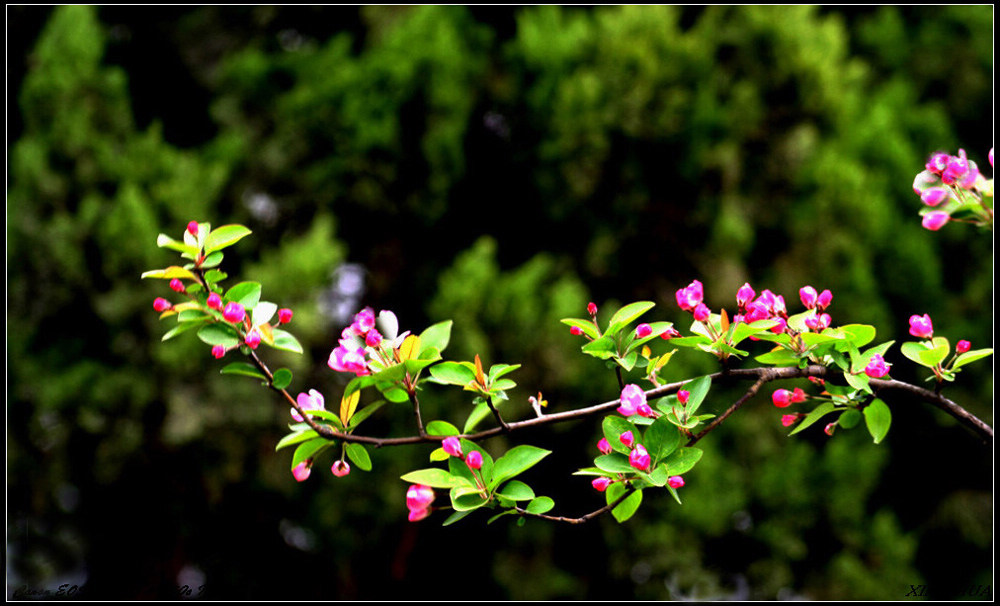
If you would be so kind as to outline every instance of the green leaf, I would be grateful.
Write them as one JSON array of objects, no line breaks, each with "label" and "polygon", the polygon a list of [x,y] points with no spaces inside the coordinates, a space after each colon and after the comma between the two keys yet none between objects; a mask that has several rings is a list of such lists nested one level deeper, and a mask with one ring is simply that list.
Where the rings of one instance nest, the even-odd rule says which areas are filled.
[{"label": "green leaf", "polygon": [[420,335],[420,342],[422,346],[420,357],[424,357],[423,352],[430,348],[434,348],[439,352],[443,351],[449,343],[452,324],[452,320],[447,320],[433,325],[424,330]]},{"label": "green leaf", "polygon": [[[218,266],[223,261],[224,257],[223,252],[214,252],[214,253],[207,255],[201,266],[203,268],[212,268]],[[218,281],[218,279],[210,280],[209,279],[206,272],[206,280],[213,282]],[[226,276],[223,272],[217,272],[218,274],[222,274],[223,278]]]},{"label": "green leaf", "polygon": [[198,255],[199,251],[198,247],[183,243],[175,240],[162,233],[157,236],[157,247],[166,248],[183,253],[193,260]]},{"label": "green leaf", "polygon": [[141,274],[141,278],[153,278],[170,280],[176,278],[196,280],[196,276],[189,270],[178,266],[171,266],[164,269],[153,270],[147,271]]},{"label": "green leaf", "polygon": [[812,425],[822,417],[836,409],[834,402],[824,402],[818,406],[803,419],[789,435],[793,435]]},{"label": "green leaf", "polygon": [[534,491],[526,484],[517,480],[512,480],[504,485],[498,493],[499,494],[511,500],[516,501],[530,500],[535,498]]},{"label": "green leaf", "polygon": [[464,386],[475,381],[475,371],[458,362],[445,361],[435,365],[430,368],[430,373],[433,378],[441,383]]},{"label": "green leaf", "polygon": [[315,458],[321,452],[327,448],[334,445],[334,442],[321,437],[317,437],[302,442],[294,451],[291,463],[292,470],[299,464],[306,460]]},{"label": "green leaf", "polygon": [[887,434],[891,423],[891,413],[888,407],[882,400],[875,398],[863,409],[866,425],[876,444],[880,443]]},{"label": "green leaf", "polygon": [[846,337],[855,347],[860,348],[872,341],[876,335],[876,330],[873,326],[858,324],[850,324],[839,327],[840,330],[845,333]]},{"label": "green leaf", "polygon": [[580,349],[584,352],[599,359],[609,359],[617,354],[617,345],[613,339],[609,336],[605,335],[586,344]]},{"label": "green leaf", "polygon": [[847,383],[856,390],[863,391],[867,393],[871,393],[871,389],[869,385],[869,378],[866,374],[862,373],[855,374],[850,372],[844,372],[844,376]]},{"label": "green leaf", "polygon": [[459,430],[451,424],[445,421],[437,420],[433,420],[428,423],[425,429],[428,434],[434,436],[455,436],[460,435]]},{"label": "green leaf", "polygon": [[520,474],[536,464],[548,455],[550,451],[529,445],[520,445],[514,447],[495,462],[493,469],[493,478],[491,484],[496,485]]},{"label": "green leaf", "polygon": [[623,417],[615,415],[610,415],[605,417],[602,423],[602,428],[604,436],[613,450],[627,455],[630,449],[621,442],[620,436],[627,431],[631,431],[635,439],[639,440],[639,432],[635,425],[631,423]]},{"label": "green leaf", "polygon": [[199,319],[181,322],[162,336],[160,341],[166,341],[182,333],[201,326],[212,319],[209,317],[203,317]]},{"label": "green leaf", "polygon": [[258,304],[261,294],[261,284],[257,282],[247,282],[241,282],[231,287],[224,296],[225,301],[239,303],[249,310],[252,310]]},{"label": "green leaf", "polygon": [[488,370],[488,378],[490,382],[495,381],[501,377],[520,368],[520,364],[511,365],[507,364],[495,364]]},{"label": "green leaf", "polygon": [[735,346],[750,336],[754,336],[768,331],[779,323],[775,320],[760,320],[749,324],[742,322],[735,324],[730,341],[731,345]]},{"label": "green leaf", "polygon": [[654,465],[677,449],[681,442],[681,434],[677,427],[669,423],[667,419],[661,417],[655,421],[647,429],[643,438],[643,443],[652,459]]},{"label": "green leaf", "polygon": [[554,501],[549,497],[545,496],[541,496],[533,499],[525,508],[528,513],[535,514],[542,514],[551,510],[554,506]]},{"label": "green leaf", "polygon": [[249,229],[241,225],[223,225],[210,232],[205,240],[204,248],[206,255],[236,243],[239,240],[252,233]]},{"label": "green leaf", "polygon": [[681,447],[675,451],[663,461],[666,467],[669,475],[681,475],[687,472],[694,467],[701,458],[703,454],[703,450],[693,447]]},{"label": "green leaf", "polygon": [[472,510],[467,510],[463,511],[455,511],[443,522],[442,526],[448,526],[453,524],[459,521],[464,518],[470,514]]},{"label": "green leaf", "polygon": [[274,388],[279,390],[287,388],[290,384],[292,380],[292,372],[286,368],[277,369],[273,374],[273,379],[272,384]]},{"label": "green leaf", "polygon": [[799,356],[789,349],[783,347],[757,356],[756,355],[755,360],[761,363],[776,366],[796,366],[800,360]]},{"label": "green leaf", "polygon": [[407,473],[401,477],[402,480],[409,483],[426,485],[435,488],[451,488],[461,486],[469,486],[468,481],[462,478],[454,476],[450,473],[442,469],[436,468],[428,468]]},{"label": "green leaf", "polygon": [[985,349],[971,350],[959,355],[956,359],[951,369],[956,369],[967,364],[988,356],[992,355],[994,349],[990,348]]},{"label": "green leaf", "polygon": [[241,343],[238,333],[230,326],[223,324],[211,324],[201,328],[197,333],[200,340],[210,345],[222,345],[227,348],[235,347]]},{"label": "green leaf", "polygon": [[844,411],[840,416],[838,420],[838,425],[846,429],[850,429],[856,426],[862,420],[862,413],[855,409],[851,408]]},{"label": "green leaf", "polygon": [[228,374],[248,376],[266,381],[266,376],[253,365],[245,362],[233,362],[222,368],[219,374]]},{"label": "green leaf", "polygon": [[618,310],[612,317],[609,323],[609,328],[606,334],[614,334],[621,330],[621,328],[630,323],[655,306],[655,302],[645,301],[639,301],[625,306]]},{"label": "green leaf", "polygon": [[596,339],[600,336],[598,329],[592,321],[572,318],[569,318],[560,320],[561,322],[570,326],[580,328],[583,332],[586,335],[592,339]]},{"label": "green leaf", "polygon": [[285,330],[274,328],[272,331],[274,343],[273,343],[272,347],[276,349],[302,354],[303,352],[303,347],[296,338]]},{"label": "green leaf", "polygon": [[480,401],[475,406],[467,419],[463,428],[463,433],[470,433],[482,420],[491,415],[491,411],[485,401]]},{"label": "green leaf", "polygon": [[702,404],[710,389],[712,381],[708,375],[695,379],[685,384],[684,387],[690,394],[689,399],[685,407],[686,411],[690,414],[694,414]]},{"label": "green leaf", "polygon": [[943,362],[949,354],[950,348],[948,341],[943,337],[935,337],[932,342],[933,347],[917,353],[922,365],[932,368]]},{"label": "green leaf", "polygon": [[300,443],[314,438],[319,435],[312,428],[301,431],[294,432],[283,437],[278,443],[275,448],[276,451],[291,445]]},{"label": "green leaf", "polygon": [[480,508],[488,504],[489,500],[485,499],[476,488],[470,487],[456,487],[451,489],[450,496],[453,508],[457,511],[469,511]]},{"label": "green leaf", "polygon": [[[632,517],[638,509],[642,501],[642,489],[637,489],[627,497],[617,506],[612,510],[612,514],[619,523],[623,523]],[[609,504],[614,501],[609,498],[612,496],[608,494]]]},{"label": "green leaf", "polygon": [[365,447],[359,443],[347,443],[345,448],[347,456],[351,461],[355,463],[357,467],[363,471],[371,471],[372,465],[369,455]]},{"label": "green leaf", "polygon": [[630,465],[627,455],[619,453],[612,453],[596,457],[594,462],[597,467],[605,472],[614,473],[628,473],[637,471]]}]

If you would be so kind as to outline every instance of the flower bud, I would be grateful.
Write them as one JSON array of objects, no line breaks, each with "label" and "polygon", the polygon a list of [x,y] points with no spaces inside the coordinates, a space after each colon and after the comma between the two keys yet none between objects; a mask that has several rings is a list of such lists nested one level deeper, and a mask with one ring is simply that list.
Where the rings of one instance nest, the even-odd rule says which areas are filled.
[{"label": "flower bud", "polygon": [[648,403],[643,403],[638,406],[636,410],[638,415],[644,417],[649,418],[654,416],[654,412]]},{"label": "flower bud", "polygon": [[587,308],[588,312],[591,316],[595,316],[596,315],[598,311],[598,307],[597,306],[594,302],[589,302]]},{"label": "flower bud", "polygon": [[909,318],[909,323],[910,327],[909,332],[911,335],[919,338],[930,339],[933,334],[933,328],[931,319],[928,314],[924,314],[923,316],[913,315]]},{"label": "flower bud", "polygon": [[292,310],[287,308],[283,308],[278,310],[278,320],[279,324],[286,324],[290,322],[292,318],[293,314]]},{"label": "flower bud", "polygon": [[371,347],[376,348],[382,343],[383,337],[376,329],[372,329],[366,334],[365,338],[365,342],[367,346]]},{"label": "flower bud", "polygon": [[811,286],[805,286],[799,289],[800,300],[807,309],[811,309],[815,308],[818,298],[818,294],[815,288]]},{"label": "flower bud", "polygon": [[704,322],[710,318],[711,312],[707,305],[703,303],[699,303],[695,308],[693,312],[693,316],[696,321]]},{"label": "flower bud", "polygon": [[881,378],[885,376],[889,373],[889,368],[891,365],[885,362],[882,355],[878,354],[874,354],[870,359],[863,372],[869,377],[874,378]]},{"label": "flower bud", "polygon": [[781,408],[788,407],[792,402],[793,393],[786,389],[777,389],[772,394],[772,401],[775,406]]},{"label": "flower bud", "polygon": [[686,404],[688,401],[690,396],[690,392],[682,389],[677,392],[677,398],[680,404]]},{"label": "flower bud", "polygon": [[163,312],[169,310],[173,307],[171,303],[167,300],[163,298],[156,298],[153,304],[154,310],[158,312]]},{"label": "flower bud", "polygon": [[463,454],[459,438],[453,436],[445,438],[442,442],[442,447],[448,455],[461,458]]},{"label": "flower bud", "polygon": [[483,464],[483,459],[482,455],[479,451],[473,450],[466,456],[466,463],[469,468],[475,470],[480,470]]},{"label": "flower bud", "polygon": [[640,471],[648,471],[651,464],[651,459],[645,448],[641,444],[637,444],[630,454],[629,459],[630,465],[634,468]]},{"label": "flower bud", "polygon": [[942,152],[936,152],[930,156],[925,166],[926,170],[940,175],[948,165],[949,161],[951,158],[949,154]]},{"label": "flower bud", "polygon": [[245,319],[246,315],[244,307],[239,303],[232,302],[228,303],[223,311],[223,317],[227,322],[234,323],[240,323]]},{"label": "flower bud", "polygon": [[964,353],[970,350],[971,346],[970,342],[966,340],[959,340],[956,345],[956,353]]},{"label": "flower bud", "polygon": [[793,403],[799,403],[804,402],[808,399],[808,395],[800,387],[795,387],[791,395],[790,402]]},{"label": "flower bud", "polygon": [[597,445],[599,451],[603,454],[610,454],[613,450],[610,444],[606,438],[601,438]]},{"label": "flower bud", "polygon": [[331,471],[335,477],[344,477],[350,473],[350,465],[345,461],[341,460],[337,460],[332,464]]},{"label": "flower bud", "polygon": [[208,295],[206,303],[208,307],[212,309],[219,310],[223,307],[221,298],[219,294],[213,292]]},{"label": "flower bud", "polygon": [[221,359],[225,355],[227,351],[224,345],[218,344],[212,347],[212,355],[217,359]]},{"label": "flower bud", "polygon": [[292,471],[293,477],[299,482],[303,482],[310,476],[311,470],[311,461],[307,460],[299,463]]},{"label": "flower bud", "polygon": [[816,304],[816,308],[821,311],[825,310],[831,304],[833,296],[831,291],[828,289],[824,289],[818,296]]},{"label": "flower bud", "polygon": [[613,483],[611,479],[605,476],[601,476],[596,478],[592,481],[592,485],[597,491],[601,492],[605,492],[608,487]]},{"label": "flower bud", "polygon": [[173,278],[169,284],[170,288],[176,292],[181,293],[185,291],[185,287],[182,281],[177,278]]},{"label": "flower bud", "polygon": [[684,486],[685,482],[681,476],[673,476],[668,479],[668,485],[672,488],[676,489]]},{"label": "flower bud", "polygon": [[950,216],[948,213],[941,211],[934,211],[924,215],[922,221],[922,226],[927,229],[933,231],[937,231],[942,227],[950,220]]},{"label": "flower bud", "polygon": [[746,282],[737,292],[736,297],[736,301],[740,309],[745,309],[748,304],[752,301],[756,294],[753,288]]},{"label": "flower bud", "polygon": [[583,334],[583,330],[580,327],[576,326],[572,326],[570,329],[571,334],[575,336],[579,336]]},{"label": "flower bud", "polygon": [[411,485],[406,494],[406,505],[409,511],[408,519],[412,522],[421,520],[430,515],[430,505],[433,501],[435,497],[434,491],[431,487],[424,485]]},{"label": "flower bud", "polygon": [[651,326],[647,323],[642,323],[637,326],[636,331],[636,337],[641,339],[647,337],[652,334],[652,330]]},{"label": "flower bud", "polygon": [[671,326],[667,331],[661,333],[661,339],[668,340],[672,338],[680,337],[681,333]]},{"label": "flower bud", "polygon": [[187,226],[187,232],[196,237],[198,236],[199,228],[199,224],[195,221],[190,221]]},{"label": "flower bud", "polygon": [[261,335],[255,327],[246,335],[245,340],[246,345],[252,349],[256,349],[259,345],[261,341]]},{"label": "flower bud", "polygon": [[815,332],[821,332],[829,326],[831,322],[831,318],[829,314],[823,313],[824,314],[814,315],[806,318],[804,322],[809,329]]},{"label": "flower bud", "polygon": [[799,414],[787,414],[781,416],[781,422],[784,427],[788,427],[794,424],[798,420]]},{"label": "flower bud", "polygon": [[688,286],[682,289],[676,290],[676,299],[679,306],[682,310],[689,311],[694,309],[703,299],[703,287],[699,280],[695,280]]},{"label": "flower bud", "polygon": [[949,189],[942,187],[930,187],[922,192],[920,196],[923,203],[932,207],[937,206],[949,198],[950,194]]},{"label": "flower bud", "polygon": [[366,335],[375,325],[375,316],[374,311],[371,307],[367,307],[359,311],[355,316],[351,327],[355,334],[362,336]]},{"label": "flower bud", "polygon": [[639,405],[646,403],[646,398],[645,394],[639,386],[634,384],[629,384],[622,390],[620,400],[621,406],[617,409],[620,414],[627,417],[636,414]]},{"label": "flower bud", "polygon": [[631,448],[635,445],[635,440],[632,432],[630,430],[622,433],[619,437],[620,442],[626,446],[626,447]]},{"label": "flower bud", "polygon": [[831,422],[825,426],[824,431],[828,436],[832,436],[837,425],[837,422]]}]

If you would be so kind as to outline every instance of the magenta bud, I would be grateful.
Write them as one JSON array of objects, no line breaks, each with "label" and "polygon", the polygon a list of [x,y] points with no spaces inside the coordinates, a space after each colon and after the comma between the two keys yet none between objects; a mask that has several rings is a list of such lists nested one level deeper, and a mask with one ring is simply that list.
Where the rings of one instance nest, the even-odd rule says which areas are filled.
[{"label": "magenta bud", "polygon": [[163,312],[169,310],[173,307],[171,303],[167,300],[163,298],[155,298],[153,305],[154,309],[158,312]]},{"label": "magenta bud", "polygon": [[183,283],[180,279],[175,278],[170,281],[169,285],[171,289],[179,293],[185,292],[185,287]]},{"label": "magenta bud", "polygon": [[293,314],[292,310],[287,308],[282,308],[277,311],[279,324],[286,324],[290,322],[292,318]]},{"label": "magenta bud", "polygon": [[875,354],[870,359],[864,370],[864,373],[871,378],[881,378],[885,376],[889,373],[889,368],[891,364],[886,363],[881,354]]},{"label": "magenta bud", "polygon": [[483,459],[482,455],[479,451],[473,450],[468,453],[465,461],[467,465],[470,469],[477,470],[481,469],[483,463]]},{"label": "magenta bud", "polygon": [[225,356],[227,350],[224,345],[218,344],[212,347],[212,354],[216,359],[220,359]]},{"label": "magenta bud", "polygon": [[222,309],[222,300],[219,294],[212,292],[207,298],[206,304],[212,309],[218,310]]},{"label": "magenta bud", "polygon": [[597,491],[601,492],[605,492],[608,487],[612,484],[612,480],[609,477],[601,476],[596,478],[592,481],[592,485]]},{"label": "magenta bud", "polygon": [[789,406],[792,402],[793,393],[786,389],[777,389],[772,394],[772,401],[775,406],[782,408]]},{"label": "magenta bud", "polygon": [[635,440],[633,435],[630,430],[622,433],[619,437],[620,442],[626,446],[626,447],[631,448],[635,445]]},{"label": "magenta bud", "polygon": [[814,309],[817,303],[818,295],[816,289],[811,286],[805,286],[799,289],[800,300],[807,309]]},{"label": "magenta bud", "polygon": [[187,231],[193,236],[197,237],[199,230],[199,224],[195,221],[190,221],[187,226]]},{"label": "magenta bud", "polygon": [[622,415],[627,417],[636,414],[639,405],[646,403],[646,398],[645,394],[639,386],[634,384],[629,384],[622,390],[620,400],[620,407],[616,410]]},{"label": "magenta bud", "polygon": [[463,454],[459,438],[452,436],[445,438],[442,442],[442,447],[448,455],[461,458]]},{"label": "magenta bud", "polygon": [[920,196],[923,203],[932,207],[937,206],[949,198],[950,194],[949,189],[942,187],[930,187],[922,192]]},{"label": "magenta bud", "polygon": [[261,341],[261,336],[257,329],[253,329],[246,335],[245,340],[246,345],[252,349],[256,349],[259,345]]},{"label": "magenta bud", "polygon": [[293,477],[299,482],[303,482],[310,476],[311,470],[311,460],[307,460],[299,463],[292,471]]},{"label": "magenta bud", "polygon": [[338,460],[333,463],[331,470],[332,474],[337,477],[344,477],[350,473],[350,465],[346,461]]},{"label": "magenta bud", "polygon": [[703,322],[709,319],[711,312],[707,305],[703,303],[698,303],[693,312],[693,316],[696,321]]},{"label": "magenta bud", "polygon": [[637,326],[636,331],[636,337],[641,339],[647,337],[652,334],[652,328],[648,323],[644,323]]},{"label": "magenta bud", "polygon": [[788,427],[794,424],[797,420],[799,415],[797,414],[787,414],[781,416],[781,422],[783,426]]},{"label": "magenta bud", "polygon": [[684,479],[680,476],[673,476],[668,479],[668,485],[672,488],[676,489],[684,486],[685,484]]},{"label": "magenta bud", "polygon": [[913,315],[909,318],[909,323],[910,327],[909,332],[911,335],[919,338],[930,339],[933,335],[933,327],[931,319],[928,314],[924,314],[923,316]]},{"label": "magenta bud", "polygon": [[240,323],[245,319],[246,315],[244,307],[239,303],[231,302],[228,303],[223,311],[223,318],[230,323]]},{"label": "magenta bud", "polygon": [[831,304],[833,296],[831,291],[828,289],[824,289],[818,296],[816,304],[817,309],[821,311],[826,309]]},{"label": "magenta bud", "polygon": [[956,345],[956,353],[964,353],[970,350],[972,344],[967,340],[959,340]]},{"label": "magenta bud", "polygon": [[682,389],[677,392],[677,398],[680,404],[685,404],[688,402],[690,396],[690,392]]},{"label": "magenta bud", "polygon": [[634,468],[640,471],[648,471],[651,464],[651,458],[644,447],[640,444],[637,444],[630,454],[629,459],[630,465]]},{"label": "magenta bud", "polygon": [[644,403],[637,407],[637,415],[644,417],[649,418],[654,416],[654,412],[648,403]]},{"label": "magenta bud", "polygon": [[591,316],[595,316],[596,315],[598,311],[598,307],[597,306],[594,302],[589,302],[587,308],[588,312]]},{"label": "magenta bud", "polygon": [[610,444],[606,438],[601,438],[597,445],[599,451],[603,454],[610,454],[613,450]]},{"label": "magenta bud", "polygon": [[571,334],[575,336],[579,336],[583,334],[583,330],[580,327],[576,326],[572,326],[570,329]]},{"label": "magenta bud", "polygon": [[837,422],[831,422],[825,426],[824,431],[827,435],[832,436],[834,433],[835,428],[837,424]]},{"label": "magenta bud", "polygon": [[927,229],[932,231],[936,231],[942,228],[950,220],[950,216],[948,213],[941,211],[934,211],[924,215],[922,221],[922,226]]},{"label": "magenta bud", "polygon": [[738,289],[736,296],[736,300],[739,307],[743,309],[752,301],[756,294],[753,288],[747,282],[743,286]]},{"label": "magenta bud", "polygon": [[365,337],[365,343],[370,347],[377,348],[381,343],[383,339],[382,335],[376,330],[372,329],[373,330],[369,330]]}]

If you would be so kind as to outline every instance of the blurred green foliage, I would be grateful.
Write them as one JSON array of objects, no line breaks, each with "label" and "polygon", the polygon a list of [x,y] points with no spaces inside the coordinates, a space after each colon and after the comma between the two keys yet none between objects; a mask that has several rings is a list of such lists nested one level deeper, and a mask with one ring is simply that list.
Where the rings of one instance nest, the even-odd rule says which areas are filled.
[{"label": "blurred green foliage", "polygon": [[[931,151],[966,148],[982,169],[992,141],[992,7],[627,6],[623,7],[111,7],[14,8],[8,17],[41,29],[23,42],[9,99],[7,231],[8,469],[8,589],[53,589],[68,578],[94,599],[172,598],[183,584],[204,585],[204,596],[219,599],[455,599],[462,595],[502,599],[900,599],[913,585],[927,583],[931,598],[956,599],[972,584],[992,584],[992,450],[926,407],[899,401],[888,439],[876,448],[861,431],[786,437],[764,395],[700,444],[707,453],[683,490],[684,506],[651,498],[625,527],[605,518],[581,528],[465,521],[454,527],[406,523],[400,475],[423,464],[427,448],[376,451],[374,472],[335,480],[318,464],[311,481],[296,485],[275,446],[288,419],[285,405],[248,379],[220,376],[204,345],[192,337],[165,342],[150,303],[166,289],[138,275],[174,261],[154,243],[159,231],[178,237],[189,220],[247,224],[256,232],[226,255],[230,276],[263,282],[265,298],[296,310],[292,328],[307,354],[275,359],[295,372],[294,390],[320,389],[334,403],[344,382],[324,365],[343,324],[325,304],[343,262],[364,266],[365,292],[355,304],[395,310],[404,330],[455,319],[448,358],[524,364],[514,377],[525,391],[505,405],[507,418],[531,414],[526,399],[541,389],[555,411],[613,399],[618,383],[559,322],[594,300],[604,309],[643,298],[659,302],[650,318],[687,322],[673,303],[673,290],[701,278],[711,307],[728,306],[743,281],[784,294],[791,307],[804,283],[834,291],[834,322],[874,323],[882,340],[905,340],[908,315],[930,313],[938,333],[985,347],[992,338],[992,240],[954,224],[935,234],[921,229],[910,183]],[[554,452],[531,481],[569,516],[602,504],[587,483],[569,475],[593,457],[600,429],[582,422],[525,439]],[[992,425],[992,370],[982,363],[947,389],[950,396]],[[461,422],[470,404],[461,394],[430,387],[425,417]],[[389,408],[368,423],[372,433],[411,433],[406,409]],[[711,358],[677,355],[665,372],[675,380],[713,371]],[[713,389],[713,411],[724,410],[740,393]],[[918,382],[924,377],[890,356],[896,378]],[[454,594],[441,595],[444,573],[454,577]]]}]

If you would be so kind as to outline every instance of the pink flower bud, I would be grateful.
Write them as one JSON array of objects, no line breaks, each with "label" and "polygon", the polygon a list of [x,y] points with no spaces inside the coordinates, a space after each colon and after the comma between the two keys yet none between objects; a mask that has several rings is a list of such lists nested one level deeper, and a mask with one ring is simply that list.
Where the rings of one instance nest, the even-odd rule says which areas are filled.
[{"label": "pink flower bud", "polygon": [[601,438],[597,445],[599,451],[603,454],[610,454],[613,450],[610,444],[606,438]]},{"label": "pink flower bud", "polygon": [[218,310],[222,309],[222,300],[219,294],[213,292],[208,295],[206,303],[209,308],[213,309]]},{"label": "pink flower bud", "polygon": [[365,341],[366,345],[370,347],[376,348],[382,343],[383,337],[377,330],[373,329],[367,333],[365,337]]},{"label": "pink flower bud", "polygon": [[682,310],[689,311],[694,309],[697,305],[703,301],[703,287],[700,281],[695,280],[688,286],[680,290],[676,291],[676,299],[679,306]]},{"label": "pink flower bud", "polygon": [[931,319],[928,314],[924,314],[923,316],[913,315],[909,318],[909,324],[910,326],[909,333],[913,336],[920,338],[930,339],[933,334],[933,327]]},{"label": "pink flower bud", "polygon": [[461,458],[463,454],[459,438],[453,436],[445,438],[442,442],[442,447],[448,455]]},{"label": "pink flower bud", "polygon": [[959,340],[956,345],[956,353],[964,353],[970,350],[971,346],[970,342],[966,340]]},{"label": "pink flower bud", "polygon": [[752,301],[756,293],[749,283],[745,283],[737,292],[736,299],[738,305],[740,309],[745,309],[748,304]]},{"label": "pink flower bud", "polygon": [[630,430],[620,434],[619,439],[626,447],[631,448],[634,446],[635,442],[634,436]]},{"label": "pink flower bud", "polygon": [[413,522],[421,520],[427,517],[430,513],[430,505],[433,501],[435,497],[434,491],[431,487],[424,485],[411,485],[406,494],[406,505],[409,511],[409,521]]},{"label": "pink flower bud", "polygon": [[643,403],[638,406],[636,410],[637,414],[640,416],[648,418],[653,417],[655,413],[649,405],[648,403]]},{"label": "pink flower bud", "polygon": [[156,298],[153,304],[154,310],[158,312],[163,312],[169,310],[173,307],[171,303],[167,300],[163,298]]},{"label": "pink flower bud", "polygon": [[622,390],[620,400],[621,406],[616,410],[622,415],[627,417],[636,414],[639,405],[646,403],[646,398],[645,394],[639,386],[634,384],[629,384]]},{"label": "pink flower bud", "polygon": [[290,322],[292,318],[293,314],[292,310],[287,308],[283,308],[278,310],[278,320],[279,324],[286,324]]},{"label": "pink flower bud", "polygon": [[994,165],[994,152],[993,148],[991,148],[988,153],[988,159],[991,166],[992,168]]},{"label": "pink flower bud", "polygon": [[636,331],[636,337],[641,339],[647,337],[652,334],[652,330],[651,326],[647,323],[642,323],[637,326]]},{"label": "pink flower bud", "polygon": [[837,424],[837,422],[831,422],[825,426],[824,431],[828,436],[832,436],[834,433],[835,428]]},{"label": "pink flower bud", "polygon": [[924,215],[922,221],[922,226],[927,229],[932,231],[936,231],[940,229],[950,220],[950,216],[948,213],[941,211],[933,211]]},{"label": "pink flower bud", "polygon": [[246,335],[245,340],[246,345],[253,349],[257,348],[261,342],[261,335],[255,327]]},{"label": "pink flower bud", "polygon": [[245,319],[246,315],[244,307],[240,303],[230,302],[225,307],[223,311],[223,317],[227,322],[234,323],[240,323]]},{"label": "pink flower bud", "polygon": [[781,422],[784,427],[788,427],[794,424],[798,420],[799,414],[787,414],[781,416]]},{"label": "pink flower bud", "polygon": [[651,464],[651,459],[645,448],[641,444],[637,444],[631,452],[629,456],[629,461],[631,466],[640,471],[648,471]]},{"label": "pink flower bud", "polygon": [[338,460],[333,463],[331,470],[332,474],[337,477],[344,477],[350,473],[350,465],[346,461]]},{"label": "pink flower bud", "polygon": [[930,187],[922,192],[920,196],[923,203],[932,207],[937,206],[949,198],[950,194],[949,190],[943,187]]},{"label": "pink flower bud", "polygon": [[815,288],[811,286],[805,286],[799,289],[800,300],[807,309],[811,309],[815,308],[818,298],[818,294]]},{"label": "pink flower bud", "polygon": [[299,483],[304,481],[311,475],[311,461],[307,460],[299,463],[292,471],[293,476]]},{"label": "pink flower bud", "polygon": [[595,316],[596,315],[598,311],[598,307],[597,306],[594,302],[589,302],[587,308],[588,312],[591,316]]},{"label": "pink flower bud", "polygon": [[680,404],[685,404],[688,402],[690,396],[690,392],[682,389],[677,392],[677,398]]},{"label": "pink flower bud", "polygon": [[782,408],[789,406],[792,402],[793,392],[786,389],[777,389],[772,394],[772,401],[775,406]]},{"label": "pink flower bud", "polygon": [[825,329],[828,328],[831,322],[831,318],[829,314],[824,313],[817,315],[811,316],[805,319],[805,325],[811,330],[815,332],[821,332]]},{"label": "pink flower bud", "polygon": [[800,387],[796,387],[792,393],[790,401],[793,403],[799,403],[804,402],[808,399],[808,395]]},{"label": "pink flower bud", "polygon": [[684,486],[685,482],[681,476],[673,476],[668,479],[668,485],[672,488],[676,489]]},{"label": "pink flower bud", "polygon": [[227,351],[224,345],[218,344],[212,347],[212,354],[216,359],[220,359],[225,356]]},{"label": "pink flower bud", "polygon": [[171,289],[179,293],[185,292],[185,287],[182,281],[177,278],[175,278],[170,281],[169,285]]},{"label": "pink flower bud", "polygon": [[818,296],[816,304],[817,309],[821,311],[829,307],[832,301],[833,296],[831,291],[828,289],[824,289]]},{"label": "pink flower bud", "polygon": [[343,346],[339,346],[332,351],[328,361],[328,366],[332,369],[339,372],[351,372],[359,376],[369,375],[364,350],[360,349],[349,349]]},{"label": "pink flower bud", "polygon": [[758,299],[750,304],[746,313],[743,319],[746,323],[750,324],[761,320],[765,320],[769,318],[771,314],[767,304]]},{"label": "pink flower bud", "polygon": [[576,326],[572,326],[570,329],[571,334],[575,336],[579,336],[583,334],[583,330],[580,327]]},{"label": "pink flower bud", "polygon": [[710,318],[711,312],[707,305],[703,303],[699,303],[695,308],[693,312],[693,316],[696,321],[704,322]]},{"label": "pink flower bud", "polygon": [[352,329],[357,335],[362,336],[366,335],[375,325],[375,314],[373,309],[368,306],[357,313],[351,326]]},{"label": "pink flower bud", "polygon": [[661,339],[668,340],[672,338],[680,337],[681,333],[674,328],[672,327],[666,331],[661,334]]},{"label": "pink flower bud", "polygon": [[612,484],[612,480],[609,477],[601,476],[596,478],[592,481],[592,485],[597,491],[601,492],[605,492],[608,487]]},{"label": "pink flower bud", "polygon": [[881,378],[885,376],[889,373],[889,367],[892,365],[887,363],[880,354],[876,354],[871,357],[863,372],[871,378]]},{"label": "pink flower bud", "polygon": [[199,230],[199,224],[195,221],[191,221],[187,226],[187,231],[193,236],[197,237]]},{"label": "pink flower bud", "polygon": [[772,308],[772,312],[774,315],[782,317],[782,318],[787,317],[787,308],[784,299],[782,295],[775,295],[773,304]]},{"label": "pink flower bud", "polygon": [[479,451],[473,450],[466,456],[466,463],[470,469],[477,470],[481,469],[483,463],[483,459],[482,455]]},{"label": "pink flower bud", "polygon": [[928,188],[937,186],[941,184],[940,173],[936,173],[928,170],[925,170],[917,174],[914,179],[912,186],[915,193],[919,195]]},{"label": "pink flower bud", "polygon": [[926,170],[938,174],[942,173],[947,166],[950,159],[950,155],[943,152],[936,152],[930,156],[925,166]]},{"label": "pink flower bud", "polygon": [[785,332],[787,325],[787,319],[780,317],[774,319],[779,323],[770,329],[772,333],[779,334]]}]

